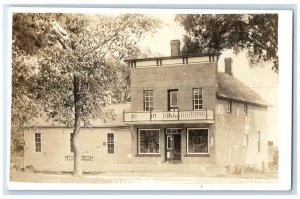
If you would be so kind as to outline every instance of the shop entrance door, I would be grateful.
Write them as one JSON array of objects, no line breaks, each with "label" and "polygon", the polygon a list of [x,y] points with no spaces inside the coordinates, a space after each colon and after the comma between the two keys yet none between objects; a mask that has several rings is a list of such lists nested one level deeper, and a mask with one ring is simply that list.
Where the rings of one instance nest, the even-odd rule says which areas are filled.
[{"label": "shop entrance door", "polygon": [[183,131],[179,128],[167,128],[166,131],[166,157],[166,161],[169,162],[176,162],[181,161],[181,131]]}]

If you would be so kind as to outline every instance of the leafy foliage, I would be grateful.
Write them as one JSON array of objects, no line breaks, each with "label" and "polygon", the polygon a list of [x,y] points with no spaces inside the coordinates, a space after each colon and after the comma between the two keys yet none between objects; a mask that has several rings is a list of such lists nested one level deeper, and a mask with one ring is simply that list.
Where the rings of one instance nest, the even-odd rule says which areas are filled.
[{"label": "leafy foliage", "polygon": [[14,49],[12,57],[13,61],[12,69],[13,67],[12,78],[12,86],[13,84],[12,93],[12,110],[11,115],[12,119],[11,123],[12,129],[12,134],[11,138],[12,142],[12,151],[21,151],[24,145],[23,134],[23,125],[30,119],[32,115],[36,114],[36,109],[27,94],[27,89],[30,83],[29,81],[30,75],[29,76],[30,67],[25,60],[30,60],[25,55],[20,52],[17,53],[18,49]]},{"label": "leafy foliage", "polygon": [[[37,98],[44,105],[44,109],[50,117],[61,123],[71,126],[74,121],[74,116],[73,75],[80,79],[80,91],[82,118],[85,125],[89,125],[91,119],[106,117],[104,109],[107,103],[108,93],[113,87],[120,85],[114,83],[123,79],[116,78],[116,74],[122,75],[120,69],[116,67],[118,61],[133,54],[137,51],[136,44],[144,31],[149,31],[156,25],[156,21],[146,18],[142,15],[124,15],[115,17],[98,15],[94,16],[74,15],[70,15],[65,18],[64,23],[59,23],[67,32],[65,41],[62,41],[61,37],[56,37],[60,44],[52,47],[46,47],[43,52],[45,58],[40,61],[39,73],[33,83]],[[66,43],[72,48],[65,48]]]},{"label": "leafy foliage", "polygon": [[184,54],[218,51],[229,49],[233,49],[236,54],[244,50],[247,51],[250,64],[252,66],[269,61],[273,61],[273,66],[272,68],[274,72],[278,73],[278,57],[277,53],[278,49],[278,14],[213,14],[215,15],[207,14],[202,14],[200,15],[177,15],[175,20],[184,27],[186,34],[184,37],[184,46],[182,52]]},{"label": "leafy foliage", "polygon": [[37,70],[38,61],[41,57],[40,51],[44,46],[52,44],[45,44],[46,38],[50,35],[46,33],[51,29],[43,22],[51,15],[26,13],[28,14],[13,14],[12,47],[12,96],[11,119],[11,146],[12,152],[22,152],[24,145],[24,141],[23,137],[25,124],[32,120],[40,115],[37,104],[33,99],[32,92],[33,89],[31,83],[32,76]]},{"label": "leafy foliage", "polygon": [[[99,118],[112,119],[112,114],[104,111],[111,91],[117,101],[125,101],[127,97],[129,77],[129,72],[122,61],[125,57],[134,56],[138,53],[137,43],[144,33],[154,31],[159,26],[159,22],[153,18],[138,14],[130,14],[106,16],[100,15],[41,13],[15,13],[13,17],[13,75],[12,118],[15,137],[21,137],[20,133],[23,126],[41,111],[45,112],[48,118],[52,121],[70,126],[74,125],[74,114],[75,110],[74,101],[74,75],[80,80],[80,105],[82,123],[88,127],[91,119]],[[22,104],[21,108],[18,104]]]}]

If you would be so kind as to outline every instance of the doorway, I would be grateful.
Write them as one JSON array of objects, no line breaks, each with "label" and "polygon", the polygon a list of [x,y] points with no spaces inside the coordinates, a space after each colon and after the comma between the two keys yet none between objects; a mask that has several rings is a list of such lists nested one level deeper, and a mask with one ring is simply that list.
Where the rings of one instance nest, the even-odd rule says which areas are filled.
[{"label": "doorway", "polygon": [[180,162],[181,160],[181,128],[167,128],[166,131],[166,144],[165,142],[166,153],[165,158],[167,162]]},{"label": "doorway", "polygon": [[178,91],[177,89],[175,90],[168,90],[168,111],[178,111]]}]

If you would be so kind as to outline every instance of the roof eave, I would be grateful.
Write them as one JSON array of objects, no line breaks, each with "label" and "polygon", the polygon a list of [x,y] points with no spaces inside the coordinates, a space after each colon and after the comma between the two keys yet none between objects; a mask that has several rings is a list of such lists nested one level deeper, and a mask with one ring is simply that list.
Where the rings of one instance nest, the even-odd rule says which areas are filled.
[{"label": "roof eave", "polygon": [[143,58],[138,58],[124,59],[125,62],[136,61],[148,61],[160,59],[163,60],[171,59],[182,58],[196,57],[213,56],[219,56],[222,54],[219,52],[214,52],[210,53],[206,53],[192,54],[187,54],[175,56],[169,56],[159,57]]},{"label": "roof eave", "polygon": [[222,99],[230,100],[243,103],[251,104],[256,106],[265,107],[273,107],[273,106],[269,104],[259,103],[249,101],[245,100],[236,99],[231,97],[228,97],[220,95],[217,93],[216,94],[217,98]]},{"label": "roof eave", "polygon": [[[82,126],[79,128],[85,129],[102,128],[128,128],[132,126],[125,124],[107,124],[105,125],[94,125],[90,127]],[[43,124],[39,125],[32,125],[26,126],[24,127],[28,129],[33,128],[73,128],[73,127],[62,125],[48,125]]]}]

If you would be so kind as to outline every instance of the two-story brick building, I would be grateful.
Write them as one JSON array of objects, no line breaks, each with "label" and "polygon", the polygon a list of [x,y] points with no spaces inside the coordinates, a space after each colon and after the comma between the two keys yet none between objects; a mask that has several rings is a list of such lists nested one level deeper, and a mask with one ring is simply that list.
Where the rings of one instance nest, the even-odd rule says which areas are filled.
[{"label": "two-story brick building", "polygon": [[[225,72],[218,72],[218,62],[220,53],[212,53],[189,55],[180,55],[180,40],[171,40],[171,56],[140,59],[130,59],[126,60],[131,70],[131,103],[111,105],[109,108],[116,110],[117,120],[107,124],[95,120],[93,128],[82,128],[80,147],[82,151],[83,171],[119,170],[155,170],[174,163],[173,167],[184,168],[203,166],[200,168],[224,168],[232,166],[251,165],[261,169],[268,161],[267,110],[268,104],[257,94],[232,75],[232,58],[225,58]],[[31,165],[37,170],[68,171],[72,170],[72,130],[63,126],[51,126],[43,124],[38,124],[35,129],[29,128],[25,135],[25,165]]]}]

